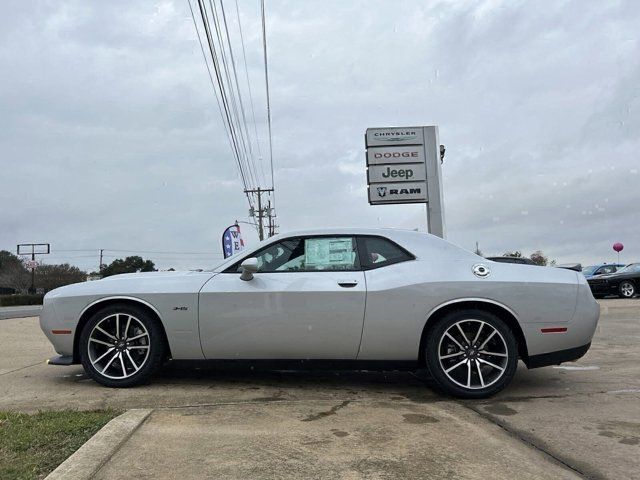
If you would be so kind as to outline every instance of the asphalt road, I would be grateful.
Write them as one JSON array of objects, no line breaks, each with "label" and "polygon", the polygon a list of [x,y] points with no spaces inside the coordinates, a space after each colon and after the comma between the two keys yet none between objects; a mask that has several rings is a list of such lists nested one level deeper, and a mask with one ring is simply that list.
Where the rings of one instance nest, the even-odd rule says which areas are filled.
[{"label": "asphalt road", "polygon": [[315,465],[320,478],[373,478],[591,478],[637,479],[640,465],[640,300],[601,300],[602,315],[591,350],[578,363],[532,370],[519,369],[512,385],[490,400],[462,402],[445,398],[429,389],[422,377],[406,373],[236,371],[176,364],[168,366],[149,386],[122,390],[102,388],[87,378],[80,367],[45,366],[44,359],[55,354],[33,318],[0,321],[0,410],[79,409],[148,407],[158,409],[102,471],[98,478],[119,478],[117,465],[138,458],[134,472],[143,479],[162,472],[160,478],[195,478],[188,473],[194,465],[208,476],[223,476],[235,470],[236,476],[268,478],[306,476]]},{"label": "asphalt road", "polygon": [[42,306],[38,305],[32,306],[22,306],[0,307],[0,320],[15,318],[21,318],[35,316],[39,315],[42,308]]}]

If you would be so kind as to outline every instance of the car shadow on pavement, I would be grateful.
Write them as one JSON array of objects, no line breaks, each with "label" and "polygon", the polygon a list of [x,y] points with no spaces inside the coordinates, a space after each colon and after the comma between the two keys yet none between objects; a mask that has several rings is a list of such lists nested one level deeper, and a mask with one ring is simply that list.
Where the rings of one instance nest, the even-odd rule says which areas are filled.
[{"label": "car shadow on pavement", "polygon": [[[153,404],[142,399],[159,395],[157,401],[161,404],[166,403],[159,398],[175,397],[170,403],[183,404],[198,403],[204,398],[250,401],[276,401],[309,398],[337,397],[370,398],[378,397],[398,401],[409,401],[419,403],[429,403],[452,400],[435,386],[424,370],[410,371],[393,370],[387,371],[299,368],[276,369],[250,362],[194,362],[170,361],[146,384],[129,389],[111,389],[100,386],[92,380],[79,368],[55,377],[55,382],[64,389],[82,385],[85,392],[87,387],[96,394],[102,393],[114,398],[137,395],[142,405]],[[502,401],[506,398],[527,399],[542,395],[562,395],[568,393],[548,369],[528,371],[522,366],[516,374],[513,383],[506,390],[483,402]]]},{"label": "car shadow on pavement", "polygon": [[410,396],[425,400],[439,397],[438,393],[432,391],[430,380],[422,371],[413,372],[407,371],[379,371],[344,369],[308,368],[276,368],[266,365],[257,365],[252,362],[168,362],[151,382],[155,384],[172,385],[205,385],[214,388],[249,388],[258,389],[262,388],[277,389],[284,391],[299,390],[331,390],[348,391],[361,394],[364,390],[377,393],[412,392],[421,392]]}]

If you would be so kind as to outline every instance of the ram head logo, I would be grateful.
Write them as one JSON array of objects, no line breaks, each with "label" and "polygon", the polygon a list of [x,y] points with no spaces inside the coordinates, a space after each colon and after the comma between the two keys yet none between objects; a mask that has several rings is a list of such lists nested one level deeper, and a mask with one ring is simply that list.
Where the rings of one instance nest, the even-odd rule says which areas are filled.
[{"label": "ram head logo", "polygon": [[377,187],[377,191],[379,196],[382,197],[386,197],[387,187]]}]

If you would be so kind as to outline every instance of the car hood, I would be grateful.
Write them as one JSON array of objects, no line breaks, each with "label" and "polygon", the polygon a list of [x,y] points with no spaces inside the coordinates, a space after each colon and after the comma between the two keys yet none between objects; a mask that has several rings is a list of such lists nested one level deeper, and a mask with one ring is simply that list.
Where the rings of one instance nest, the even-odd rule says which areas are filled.
[{"label": "car hood", "polygon": [[137,279],[141,280],[145,279],[170,278],[182,277],[197,274],[207,273],[206,272],[192,271],[164,271],[160,272],[146,272],[128,273],[109,276],[97,281],[117,281],[125,279]]},{"label": "car hood", "polygon": [[58,288],[47,293],[44,299],[52,299],[58,297],[83,296],[95,295],[99,296],[116,295],[134,295],[148,293],[182,293],[197,292],[207,280],[217,274],[213,272],[181,271],[173,272],[146,272],[127,274],[113,275],[100,280],[77,283]]}]

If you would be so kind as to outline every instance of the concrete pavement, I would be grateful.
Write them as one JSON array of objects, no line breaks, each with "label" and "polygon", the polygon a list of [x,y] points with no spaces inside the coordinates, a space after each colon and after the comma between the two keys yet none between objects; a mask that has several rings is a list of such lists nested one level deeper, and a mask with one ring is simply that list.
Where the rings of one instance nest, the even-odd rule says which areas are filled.
[{"label": "concrete pavement", "polygon": [[467,406],[538,448],[552,452],[557,459],[572,466],[589,478],[640,479],[640,297],[631,300],[613,299],[601,300],[601,317],[592,347],[585,357],[576,363],[528,371],[520,378],[516,389],[507,389],[494,398],[480,402],[464,402]]},{"label": "concrete pavement", "polygon": [[422,404],[404,400],[382,401],[286,401],[156,410],[95,476],[96,480],[152,479],[159,478],[190,480],[206,478],[245,479],[318,479],[411,478],[434,479],[452,478],[465,479],[579,479],[579,475],[540,452],[514,439],[505,431],[458,404],[445,402]]},{"label": "concrete pavement", "polygon": [[[162,422],[174,422],[178,431],[195,416],[212,430],[212,445],[240,444],[233,431],[248,432],[256,424],[256,448],[275,443],[273,456],[282,447],[288,453],[287,431],[294,443],[300,443],[305,431],[317,441],[355,442],[332,445],[320,443],[331,458],[340,447],[382,467],[378,470],[352,472],[351,478],[384,478],[387,473],[384,453],[374,447],[380,440],[368,444],[362,439],[368,422],[391,437],[389,449],[399,455],[401,438],[417,442],[430,455],[440,455],[437,445],[420,436],[446,439],[462,454],[475,447],[475,442],[456,440],[447,429],[448,424],[470,420],[482,430],[491,427],[491,438],[498,430],[507,435],[504,440],[539,452],[553,464],[562,465],[586,478],[636,479],[640,463],[640,299],[626,300],[602,300],[602,316],[592,348],[578,363],[529,371],[520,367],[512,385],[492,399],[477,402],[457,402],[440,396],[429,389],[420,378],[408,373],[235,371],[175,364],[168,367],[149,385],[133,389],[117,390],[100,387],[87,378],[80,367],[56,367],[44,365],[44,360],[55,353],[39,330],[36,319],[5,320],[0,326],[0,409],[29,411],[68,408],[157,408],[147,424],[160,436]],[[405,432],[404,413],[439,418],[439,423],[414,424],[415,431]],[[319,421],[301,422],[308,416],[336,410],[335,414],[323,415]],[[322,463],[331,473],[336,464],[311,456],[308,461]],[[452,478],[471,478],[468,471],[451,469]],[[239,450],[232,457],[242,464],[249,453]],[[166,443],[157,435],[147,448]],[[245,415],[245,425],[232,419]],[[313,430],[324,422],[329,430]],[[342,438],[330,430],[350,433]],[[427,461],[419,455],[415,465]],[[453,458],[445,456],[443,461],[453,464]],[[195,442],[197,427],[192,425]],[[353,430],[344,428],[351,421]],[[138,433],[147,432],[145,424]]]}]

